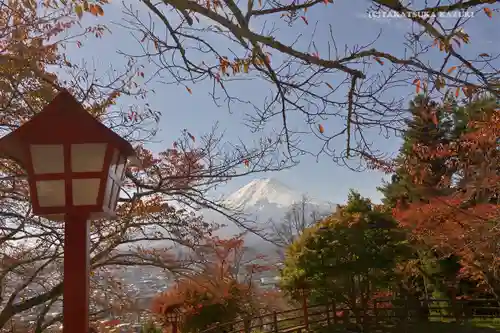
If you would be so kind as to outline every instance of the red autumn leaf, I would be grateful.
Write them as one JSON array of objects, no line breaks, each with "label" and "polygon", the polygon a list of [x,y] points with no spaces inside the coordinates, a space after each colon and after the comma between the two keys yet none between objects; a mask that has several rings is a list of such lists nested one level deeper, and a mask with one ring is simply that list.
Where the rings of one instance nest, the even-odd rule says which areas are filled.
[{"label": "red autumn leaf", "polygon": [[324,129],[323,125],[319,124],[318,127],[319,132],[323,134],[324,133]]},{"label": "red autumn leaf", "polygon": [[304,22],[307,26],[308,25],[308,21],[306,17],[305,16],[301,16],[301,18]]},{"label": "red autumn leaf", "polygon": [[421,83],[420,79],[416,78],[418,79],[416,79],[412,82],[416,87],[416,93],[418,94],[420,91],[421,87]]},{"label": "red autumn leaf", "polygon": [[89,12],[95,16],[98,16],[98,12],[99,12],[97,7],[98,6],[94,4],[90,4],[89,7]]},{"label": "red autumn leaf", "polygon": [[96,6],[97,14],[100,16],[104,16],[104,12],[103,8],[99,5],[94,5]]},{"label": "red autumn leaf", "polygon": [[486,7],[487,8],[483,8],[484,13],[490,18],[492,18],[492,11],[491,9]]}]

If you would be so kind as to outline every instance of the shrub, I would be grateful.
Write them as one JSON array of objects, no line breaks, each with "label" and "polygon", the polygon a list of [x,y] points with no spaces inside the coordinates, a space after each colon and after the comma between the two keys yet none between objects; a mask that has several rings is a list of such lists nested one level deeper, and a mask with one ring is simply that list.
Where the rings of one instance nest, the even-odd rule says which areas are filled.
[{"label": "shrub", "polygon": [[[178,280],[176,284],[154,299],[152,311],[168,326],[172,325],[168,321],[169,315],[174,314],[180,317],[178,324],[181,333],[197,332],[224,322],[228,322],[254,314],[266,305],[268,299],[265,293],[258,290],[252,282],[252,275],[256,272],[266,270],[266,266],[247,261],[242,267],[236,267],[241,264],[243,241],[237,239],[223,240],[216,239],[209,243],[210,253],[204,253],[204,265],[202,270],[195,274]],[[242,276],[242,271],[247,271],[246,275]]]}]

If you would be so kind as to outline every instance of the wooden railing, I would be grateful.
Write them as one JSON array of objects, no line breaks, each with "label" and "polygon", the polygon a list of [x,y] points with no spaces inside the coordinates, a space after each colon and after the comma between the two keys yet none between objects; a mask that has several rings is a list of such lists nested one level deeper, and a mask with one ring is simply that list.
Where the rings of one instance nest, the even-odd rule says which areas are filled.
[{"label": "wooden railing", "polygon": [[358,327],[362,328],[378,326],[389,326],[410,324],[417,321],[448,321],[465,322],[474,318],[483,318],[500,317],[500,306],[498,302],[490,299],[458,300],[453,301],[441,299],[427,299],[423,300],[405,301],[400,302],[392,300],[374,300],[369,308],[355,310],[336,306],[334,302],[327,304],[308,306],[277,312],[269,312],[249,318],[245,318],[220,324],[205,330],[200,333],[249,333],[253,332],[266,333],[298,333],[314,328],[325,327],[333,325]]}]

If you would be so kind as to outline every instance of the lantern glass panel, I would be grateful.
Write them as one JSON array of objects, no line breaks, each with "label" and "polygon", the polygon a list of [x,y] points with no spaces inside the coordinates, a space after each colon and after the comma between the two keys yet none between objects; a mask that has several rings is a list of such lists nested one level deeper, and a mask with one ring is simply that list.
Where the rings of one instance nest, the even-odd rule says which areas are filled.
[{"label": "lantern glass panel", "polygon": [[176,322],[177,318],[177,314],[174,312],[169,312],[167,315],[168,320],[171,322]]},{"label": "lantern glass panel", "polygon": [[110,207],[111,199],[113,192],[112,193],[114,182],[113,180],[110,176],[109,178],[108,176],[105,190],[104,195],[103,207],[107,207],[108,208]]},{"label": "lantern glass panel", "polygon": [[125,167],[126,159],[124,156],[120,156],[116,168],[116,174],[119,180],[121,180],[123,179]]},{"label": "lantern glass panel", "polygon": [[107,143],[88,143],[84,144],[71,144],[71,167],[73,172],[99,172],[103,171],[104,163],[104,159],[106,151]]},{"label": "lantern glass panel", "polygon": [[30,148],[31,155],[33,168],[35,174],[45,174],[64,173],[64,154],[62,145],[31,145]]},{"label": "lantern glass panel", "polygon": [[96,205],[100,186],[101,179],[97,178],[92,178],[88,179],[73,179],[72,182],[73,206],[79,206]]},{"label": "lantern glass panel", "polygon": [[36,182],[36,186],[38,202],[41,207],[63,207],[66,205],[65,194],[65,180],[41,180]]},{"label": "lantern glass panel", "polygon": [[110,204],[109,208],[113,210],[115,209],[117,203],[118,195],[119,197],[120,187],[116,184],[118,183],[114,183]]},{"label": "lantern glass panel", "polygon": [[115,173],[115,168],[118,161],[120,155],[118,150],[117,149],[113,149],[113,156],[112,156],[110,172],[113,171],[111,172]]}]

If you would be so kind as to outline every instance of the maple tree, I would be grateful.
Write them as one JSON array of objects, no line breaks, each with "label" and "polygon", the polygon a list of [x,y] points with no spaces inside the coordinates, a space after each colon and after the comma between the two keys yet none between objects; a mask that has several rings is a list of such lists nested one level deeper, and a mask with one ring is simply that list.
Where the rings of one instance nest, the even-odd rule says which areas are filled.
[{"label": "maple tree", "polygon": [[490,94],[472,94],[464,101],[451,96],[444,102],[437,102],[425,94],[416,97],[412,107],[412,118],[405,129],[404,142],[392,166],[393,175],[390,183],[386,183],[380,189],[385,196],[384,203],[393,209],[394,217],[408,230],[415,256],[403,264],[404,282],[407,291],[417,297],[429,297],[435,294],[452,298],[459,296],[497,297],[498,282],[496,274],[497,253],[494,241],[498,219],[498,140],[497,99]]},{"label": "maple tree", "polygon": [[[383,148],[371,144],[365,135],[375,129],[385,134],[400,133],[409,114],[405,111],[406,96],[402,96],[399,87],[407,85],[408,94],[426,92],[438,98],[453,96],[466,98],[476,92],[487,92],[498,97],[498,63],[495,55],[479,51],[473,56],[468,32],[472,19],[452,14],[459,12],[471,12],[477,16],[473,19],[495,20],[498,0],[455,0],[445,4],[416,3],[406,4],[398,0],[372,0],[368,9],[380,13],[395,13],[414,27],[406,36],[399,49],[389,51],[374,41],[337,48],[336,38],[350,29],[331,29],[328,15],[318,19],[310,13],[321,11],[336,11],[338,4],[330,0],[311,0],[286,2],[277,0],[257,1],[250,0],[244,6],[232,0],[168,0],[157,2],[146,0],[139,4],[124,6],[125,18],[121,25],[134,33],[144,53],[130,56],[136,59],[143,59],[153,66],[152,72],[145,74],[152,79],[157,77],[185,87],[190,94],[197,95],[196,84],[209,81],[215,105],[233,108],[251,106],[248,125],[257,131],[270,124],[282,123],[276,133],[290,157],[310,153],[314,155],[327,154],[340,164],[350,157],[361,157],[369,161],[384,157]],[[260,82],[270,88],[267,95],[257,99],[247,96],[243,83],[248,80]],[[309,26],[316,26],[310,33],[300,34],[296,40],[287,40],[286,29],[295,29],[292,34],[296,36],[297,28]],[[311,151],[310,146],[304,147],[302,138],[309,134],[321,142],[318,149]],[[290,125],[292,117],[294,121],[305,120],[299,127]],[[141,15],[147,9],[152,16]],[[337,123],[332,119],[337,117],[343,120]],[[421,13],[427,13],[429,18],[422,17]],[[436,58],[431,62],[427,61],[428,57]],[[355,15],[350,11],[345,15]]]},{"label": "maple tree", "polygon": [[232,321],[239,318],[246,318],[256,314],[261,309],[271,309],[276,302],[270,302],[270,298],[256,286],[253,280],[257,274],[270,269],[264,262],[263,258],[244,258],[243,240],[239,237],[229,239],[211,238],[197,248],[195,254],[202,260],[196,260],[202,263],[195,273],[182,277],[166,291],[156,297],[151,310],[161,318],[168,328],[169,323],[165,317],[171,312],[175,312],[180,317],[179,328],[181,332],[198,332],[218,324]]},{"label": "maple tree", "polygon": [[[262,140],[253,147],[235,146],[234,151],[228,151],[216,128],[210,133],[196,137],[185,129],[172,147],[154,154],[145,147],[155,132],[161,111],[153,110],[146,104],[149,91],[137,84],[137,78],[142,76],[141,65],[131,60],[126,67],[119,70],[113,67],[106,73],[98,72],[66,54],[64,49],[71,43],[84,49],[86,38],[99,38],[108,31],[102,25],[78,27],[78,15],[75,11],[76,2],[0,1],[0,86],[0,130],[2,135],[12,131],[43,109],[61,89],[68,89],[98,119],[137,146],[137,154],[143,162],[143,169],[131,168],[126,171],[126,187],[117,209],[118,217],[116,221],[96,221],[91,224],[91,314],[93,320],[112,313],[123,315],[128,310],[136,310],[134,300],[127,295],[127,287],[115,273],[119,268],[134,266],[148,266],[157,267],[173,274],[182,274],[191,269],[194,262],[179,259],[173,247],[191,248],[204,241],[219,225],[203,221],[196,211],[202,208],[213,209],[237,224],[241,222],[240,215],[227,209],[218,201],[206,195],[218,185],[234,177],[267,170],[279,170],[286,165],[270,154],[276,151],[277,141]],[[0,328],[25,325],[27,330],[40,332],[59,323],[62,291],[63,225],[34,216],[30,210],[29,197],[24,170],[10,160],[1,160],[0,203]],[[125,96],[138,99],[131,109],[123,107],[120,101]],[[161,248],[151,248],[138,245],[153,242],[164,244]],[[240,168],[244,159],[252,162],[248,169]],[[34,319],[23,324],[18,323],[33,315]]]},{"label": "maple tree", "polygon": [[[394,214],[401,224],[409,228],[415,240],[432,248],[443,258],[453,255],[458,258],[461,268],[451,287],[455,288],[459,279],[464,278],[474,281],[478,291],[485,290],[496,295],[499,289],[498,271],[498,252],[495,240],[498,236],[497,226],[499,222],[500,205],[498,200],[500,179],[498,141],[500,136],[499,117],[496,100],[479,95],[455,114],[467,114],[466,122],[459,125],[459,135],[450,138],[449,142],[443,143],[436,142],[414,145],[412,149],[414,158],[407,158],[403,165],[417,187],[434,189],[442,192],[423,201],[413,203],[408,207],[396,207]],[[427,183],[425,179],[436,174],[429,166],[435,159],[444,159],[439,182]]]}]

